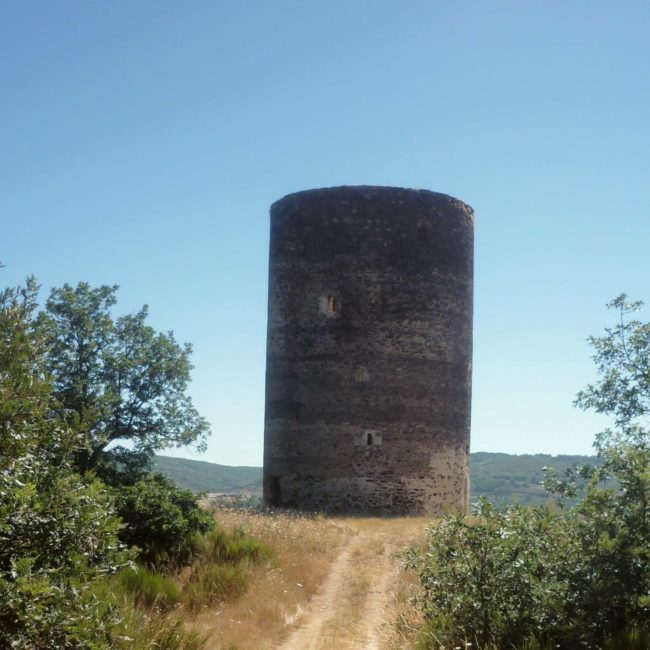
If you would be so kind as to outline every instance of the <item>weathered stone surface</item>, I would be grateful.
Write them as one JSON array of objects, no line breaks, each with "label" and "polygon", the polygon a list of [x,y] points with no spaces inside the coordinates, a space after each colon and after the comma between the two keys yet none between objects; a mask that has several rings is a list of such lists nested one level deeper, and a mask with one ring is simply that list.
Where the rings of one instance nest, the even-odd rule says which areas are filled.
[{"label": "weathered stone surface", "polygon": [[319,189],[288,195],[271,206],[271,219],[264,466],[264,496],[267,503],[304,509],[349,512],[426,513],[434,515],[467,509],[468,496],[472,328],[473,258],[473,210],[453,197],[427,191],[387,187],[360,186]]}]

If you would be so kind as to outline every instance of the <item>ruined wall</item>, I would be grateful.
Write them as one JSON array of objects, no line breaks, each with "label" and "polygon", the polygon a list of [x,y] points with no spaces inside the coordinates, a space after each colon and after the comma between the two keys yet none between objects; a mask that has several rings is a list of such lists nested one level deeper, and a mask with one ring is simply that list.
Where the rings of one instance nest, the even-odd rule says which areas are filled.
[{"label": "ruined wall", "polygon": [[473,257],[473,210],[451,196],[420,190],[363,186],[320,189],[288,195],[271,206],[271,220],[264,462],[264,496],[267,503],[304,509],[350,512],[425,513],[436,515],[448,510],[465,510],[468,500],[472,325]]}]

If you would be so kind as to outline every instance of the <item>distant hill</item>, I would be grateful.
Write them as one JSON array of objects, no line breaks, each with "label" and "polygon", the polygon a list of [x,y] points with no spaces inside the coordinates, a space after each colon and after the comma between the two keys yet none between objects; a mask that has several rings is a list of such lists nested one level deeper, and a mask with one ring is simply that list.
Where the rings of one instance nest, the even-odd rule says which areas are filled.
[{"label": "distant hill", "polygon": [[[515,455],[500,453],[477,452],[471,454],[471,498],[474,502],[482,494],[499,506],[507,503],[542,504],[549,498],[541,486],[544,476],[542,469],[545,465],[552,467],[559,473],[574,464],[594,464],[598,460],[593,456],[554,456],[545,454],[525,455]],[[181,487],[200,492],[262,494],[262,468],[245,466],[236,467],[216,464],[208,462],[162,456],[156,456],[154,465],[156,470],[164,474]]]},{"label": "distant hill", "polygon": [[559,475],[573,465],[597,464],[598,460],[596,456],[538,454],[532,455],[514,455],[501,453],[476,452],[471,454],[470,465],[471,501],[477,500],[479,496],[485,496],[495,504],[500,506],[508,503],[533,504],[544,504],[548,497],[541,484],[544,479],[543,466],[552,467]]},{"label": "distant hill", "polygon": [[199,492],[224,493],[244,493],[261,494],[262,488],[262,468],[245,466],[230,466],[195,460],[183,459],[157,455],[154,460],[154,469],[165,475],[173,481],[180,487]]}]

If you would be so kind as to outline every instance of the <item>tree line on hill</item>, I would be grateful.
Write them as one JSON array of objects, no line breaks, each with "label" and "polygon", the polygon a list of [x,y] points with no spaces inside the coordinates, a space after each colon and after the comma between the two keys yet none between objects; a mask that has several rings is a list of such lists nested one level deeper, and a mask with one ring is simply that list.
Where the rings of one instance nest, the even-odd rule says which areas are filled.
[{"label": "tree line on hill", "polygon": [[[544,489],[545,467],[550,467],[561,475],[575,465],[595,464],[599,462],[597,456],[575,455],[560,455],[556,456],[545,454],[523,455],[483,452],[475,452],[470,455],[470,478],[471,502],[485,496],[499,508],[509,504],[537,505],[545,503],[550,496]],[[166,476],[180,487],[197,492],[242,494],[260,496],[262,491],[262,468],[250,466],[234,467],[201,461],[158,455],[154,458],[154,469]]]}]

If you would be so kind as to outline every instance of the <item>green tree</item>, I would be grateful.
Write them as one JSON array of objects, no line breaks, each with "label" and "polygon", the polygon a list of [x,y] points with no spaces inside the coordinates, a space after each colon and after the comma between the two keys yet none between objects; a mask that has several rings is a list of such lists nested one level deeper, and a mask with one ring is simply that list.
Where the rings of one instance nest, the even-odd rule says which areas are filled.
[{"label": "green tree", "polygon": [[[621,294],[607,305],[618,312],[618,323],[612,328],[606,328],[604,337],[590,337],[599,380],[579,393],[575,404],[584,409],[591,409],[614,417],[615,428],[607,429],[596,436],[595,447],[602,462],[598,467],[582,467],[573,475],[588,480],[582,498],[573,510],[582,546],[579,562],[574,578],[581,587],[582,600],[575,603],[584,617],[589,612],[600,611],[598,623],[593,627],[601,632],[600,641],[609,631],[642,625],[650,619],[650,433],[646,427],[650,410],[650,324],[628,317],[642,308],[643,302],[628,300],[626,294]],[[559,484],[559,493],[572,495],[579,492],[573,480]]]},{"label": "green tree", "polygon": [[61,416],[83,433],[86,442],[76,458],[80,472],[92,470],[110,483],[132,482],[141,476],[155,451],[175,446],[193,444],[203,450],[210,425],[197,413],[187,392],[192,366],[190,362],[191,346],[178,344],[171,332],[159,333],[146,323],[148,311],[146,305],[136,313],[113,318],[111,311],[116,302],[117,286],[92,288],[86,283],[80,283],[74,288],[67,284],[52,291],[40,319],[47,349],[47,369],[53,378],[54,394],[59,403]]},{"label": "green tree", "polygon": [[108,575],[128,560],[117,539],[120,523],[114,514],[112,502],[104,486],[96,481],[84,480],[71,469],[71,458],[79,442],[76,433],[56,417],[45,370],[43,341],[34,320],[38,287],[32,278],[24,286],[0,292],[0,648],[110,648],[112,631],[119,621],[118,614],[96,599],[95,589]]},{"label": "green tree", "polygon": [[593,336],[588,339],[594,350],[593,357],[599,377],[599,382],[590,385],[578,394],[575,404],[583,409],[592,409],[597,412],[613,416],[617,430],[633,438],[647,438],[648,432],[640,426],[647,422],[650,411],[650,324],[629,318],[630,314],[639,311],[644,304],[639,301],[629,301],[625,293],[608,303],[608,308],[618,311],[618,323],[612,328],[606,328],[604,336],[598,337]]},{"label": "green tree", "polygon": [[43,419],[49,407],[49,385],[45,380],[39,352],[42,352],[42,345],[36,334],[33,324],[33,317],[37,304],[38,286],[34,278],[29,277],[24,287],[8,288],[0,293],[0,385],[0,450],[0,467],[4,466],[18,456],[36,439],[43,435],[42,429],[45,425]]}]

